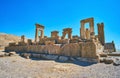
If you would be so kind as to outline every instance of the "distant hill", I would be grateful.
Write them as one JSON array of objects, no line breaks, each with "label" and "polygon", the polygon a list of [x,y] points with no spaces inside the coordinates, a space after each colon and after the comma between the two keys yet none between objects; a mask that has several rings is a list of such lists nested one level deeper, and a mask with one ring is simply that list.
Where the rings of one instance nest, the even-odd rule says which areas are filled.
[{"label": "distant hill", "polygon": [[12,42],[16,42],[20,41],[20,37],[13,35],[4,33],[0,33],[0,48],[4,48],[6,46],[10,43]]}]

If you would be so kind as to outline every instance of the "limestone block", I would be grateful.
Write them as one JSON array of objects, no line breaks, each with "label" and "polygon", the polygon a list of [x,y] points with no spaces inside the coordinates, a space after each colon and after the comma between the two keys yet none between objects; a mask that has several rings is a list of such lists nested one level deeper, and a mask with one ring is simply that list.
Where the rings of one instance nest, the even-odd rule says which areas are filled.
[{"label": "limestone block", "polygon": [[70,43],[78,43],[79,41],[79,39],[70,39]]},{"label": "limestone block", "polygon": [[101,53],[103,54],[99,54],[101,58],[102,57],[105,57],[109,56],[105,53]]},{"label": "limestone block", "polygon": [[21,56],[27,59],[30,59],[28,58],[32,55],[31,54],[27,53],[22,53]]},{"label": "limestone block", "polygon": [[5,55],[5,53],[4,52],[0,52],[0,57],[4,57]]},{"label": "limestone block", "polygon": [[54,45],[45,45],[43,49],[44,54],[45,53],[52,54],[60,54],[60,46]]},{"label": "limestone block", "polygon": [[80,48],[78,43],[69,43],[71,44],[66,44],[61,47],[61,54],[67,56],[80,56]]},{"label": "limestone block", "polygon": [[28,45],[24,42],[18,42],[18,45],[21,46],[25,46]]},{"label": "limestone block", "polygon": [[9,43],[9,46],[15,46],[16,45],[15,41],[14,43]]},{"label": "limestone block", "polygon": [[17,55],[16,52],[9,52],[9,56],[12,56]]},{"label": "limestone block", "polygon": [[113,63],[113,59],[111,58],[105,58],[104,60],[105,64],[109,64]]},{"label": "limestone block", "polygon": [[69,44],[69,39],[59,39],[58,42],[58,44]]},{"label": "limestone block", "polygon": [[120,65],[120,59],[119,58],[115,58],[113,62],[113,65],[117,66]]},{"label": "limestone block", "polygon": [[55,41],[45,41],[45,45],[54,45],[55,43]]},{"label": "limestone block", "polygon": [[97,58],[96,50],[96,46],[94,42],[83,42],[81,48],[81,57],[88,58]]}]

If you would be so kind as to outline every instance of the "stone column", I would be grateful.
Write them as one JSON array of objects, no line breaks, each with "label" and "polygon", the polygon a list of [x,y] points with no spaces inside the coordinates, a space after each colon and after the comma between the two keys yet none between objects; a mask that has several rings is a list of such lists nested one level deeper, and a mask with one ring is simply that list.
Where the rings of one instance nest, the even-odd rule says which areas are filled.
[{"label": "stone column", "polygon": [[90,23],[89,21],[90,25],[90,32],[94,32],[94,19],[92,17]]},{"label": "stone column", "polygon": [[44,38],[44,30],[42,30],[41,33],[41,38]]},{"label": "stone column", "polygon": [[72,39],[72,32],[73,31],[69,32],[68,37],[70,39]]},{"label": "stone column", "polygon": [[21,37],[21,42],[25,42],[25,36],[23,34]]},{"label": "stone column", "polygon": [[85,31],[84,24],[85,23],[81,22],[81,25],[80,32],[81,30],[80,35],[81,39],[85,39],[85,33],[84,29]]},{"label": "stone column", "polygon": [[90,30],[87,28],[85,32],[86,36],[86,39],[90,39]]},{"label": "stone column", "polygon": [[54,38],[58,39],[59,37],[58,33],[60,32],[57,31],[52,31],[51,33],[51,37]]},{"label": "stone column", "polygon": [[36,28],[35,38],[35,42],[38,42],[39,37],[38,36],[38,29]]},{"label": "stone column", "polygon": [[104,23],[99,24],[98,22],[97,27],[98,25],[98,38],[102,45],[106,44],[105,43],[104,32]]},{"label": "stone column", "polygon": [[62,39],[65,39],[66,33],[62,32],[63,36],[62,35]]}]

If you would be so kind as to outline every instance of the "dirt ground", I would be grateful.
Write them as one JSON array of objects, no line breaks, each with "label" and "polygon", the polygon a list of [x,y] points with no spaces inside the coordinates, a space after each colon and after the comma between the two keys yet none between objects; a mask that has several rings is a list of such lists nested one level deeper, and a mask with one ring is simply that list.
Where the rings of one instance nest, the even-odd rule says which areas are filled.
[{"label": "dirt ground", "polygon": [[27,59],[20,57],[22,56],[16,55],[18,56],[4,57],[0,57],[0,78],[120,78],[120,66],[113,66],[113,64],[107,64],[101,63],[93,64],[85,62],[75,63],[76,62],[66,63],[57,62],[52,60],[47,60]]}]

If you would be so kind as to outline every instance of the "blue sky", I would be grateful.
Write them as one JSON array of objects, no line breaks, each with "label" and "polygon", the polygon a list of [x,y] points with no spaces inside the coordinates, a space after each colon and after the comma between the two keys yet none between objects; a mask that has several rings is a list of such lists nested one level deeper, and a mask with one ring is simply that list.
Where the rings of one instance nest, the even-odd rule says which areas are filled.
[{"label": "blue sky", "polygon": [[[95,23],[95,31],[97,35],[97,23],[99,23],[104,22],[105,28],[105,38],[106,42],[111,42],[113,39],[116,44],[116,48],[119,48],[120,50],[120,25],[119,27],[120,19],[120,1],[118,0],[0,0],[0,32],[9,33],[7,34],[12,34],[20,36],[24,34],[27,38],[31,38],[34,39],[35,31],[35,23],[37,23],[41,24],[45,26],[45,34],[46,36],[50,36],[51,35],[51,31],[56,30],[60,31],[59,32],[60,37],[61,36],[63,27],[64,28],[68,28],[67,27],[73,28],[73,35],[80,35],[80,20],[91,17],[94,17]],[[86,28],[87,26],[89,24],[86,24]]]}]

